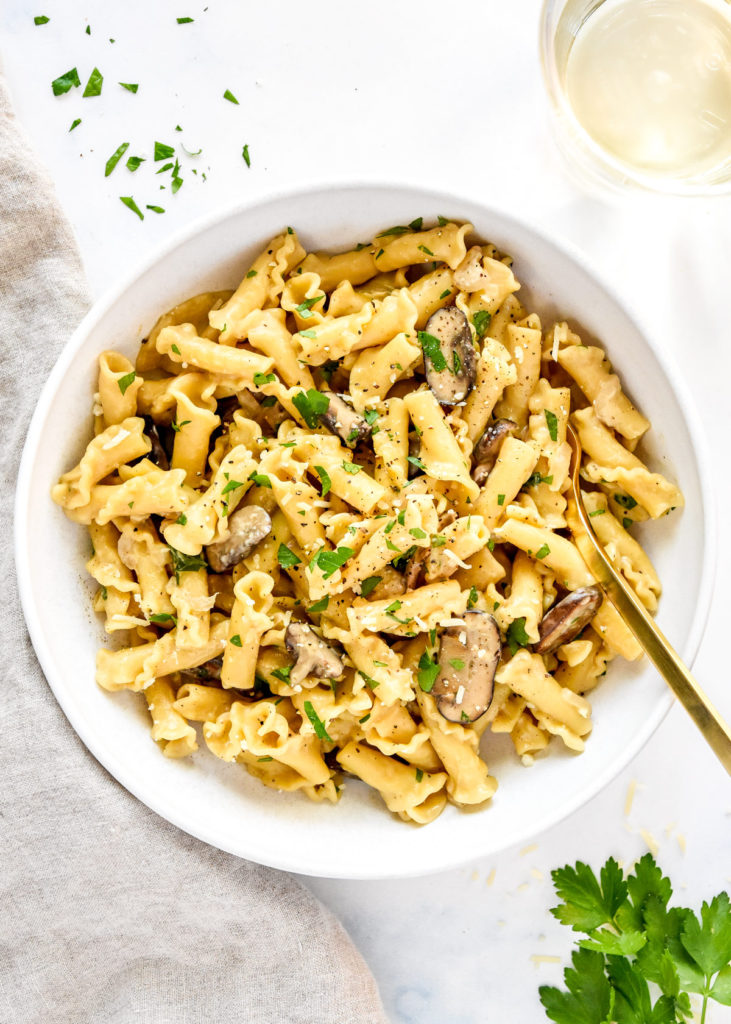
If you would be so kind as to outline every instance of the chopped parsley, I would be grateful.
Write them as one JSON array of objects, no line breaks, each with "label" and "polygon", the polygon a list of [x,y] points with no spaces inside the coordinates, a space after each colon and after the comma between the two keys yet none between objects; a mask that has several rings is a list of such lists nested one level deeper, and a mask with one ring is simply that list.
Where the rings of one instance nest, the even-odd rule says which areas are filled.
[{"label": "chopped parsley", "polygon": [[291,568],[301,563],[301,559],[284,543],[280,543],[277,554],[278,563],[285,568]]},{"label": "chopped parsley", "polygon": [[602,508],[600,508],[588,513],[589,514],[589,518],[604,514],[606,510]]},{"label": "chopped parsley", "polygon": [[[193,421],[189,420],[184,420],[179,423],[176,421],[171,422],[171,426],[174,432],[177,433],[186,425],[190,424]],[[179,350],[177,350],[177,354],[181,354]],[[174,345],[173,348],[177,348]]]},{"label": "chopped parsley", "polygon": [[439,673],[439,664],[425,651],[421,656],[418,665],[417,677],[421,690],[428,693],[432,690],[434,684]]},{"label": "chopped parsley", "polygon": [[437,534],[432,536],[431,541],[431,547],[439,547],[444,546],[447,542],[446,536]]},{"label": "chopped parsley", "polygon": [[129,147],[130,143],[129,142],[125,142],[120,145],[110,157],[106,163],[105,168],[105,177],[108,177],[112,172],[122,157]]},{"label": "chopped parsley", "polygon": [[103,77],[99,70],[95,67],[92,71],[83,93],[83,98],[98,96],[102,93]]},{"label": "chopped parsley", "polygon": [[129,171],[134,172],[138,169],[142,162],[145,162],[145,158],[137,156],[130,156],[126,162],[126,166]]},{"label": "chopped parsley", "polygon": [[530,643],[530,639],[527,634],[525,628],[526,617],[520,617],[511,622],[507,630],[506,638],[512,657],[516,654],[519,648],[528,646]]},{"label": "chopped parsley", "polygon": [[78,125],[82,123],[80,118],[75,118],[72,122],[70,128],[67,130],[70,132],[74,130]]},{"label": "chopped parsley", "polygon": [[415,539],[425,539],[427,536],[426,532],[420,528],[416,527],[410,529],[409,532]]},{"label": "chopped parsley", "polygon": [[545,558],[550,552],[550,548],[547,544],[543,544],[536,553],[536,558],[541,559]]},{"label": "chopped parsley", "polygon": [[357,475],[361,471],[362,467],[352,462],[343,461],[341,465],[343,470],[347,473],[351,475]]},{"label": "chopped parsley", "polygon": [[128,91],[132,93],[137,93],[139,87],[138,83],[129,83],[119,82],[118,84],[123,88]]},{"label": "chopped parsley", "polygon": [[447,218],[443,217],[442,215],[438,215],[437,220],[438,220],[438,224],[441,228],[442,227],[446,226],[449,222]]},{"label": "chopped parsley", "polygon": [[440,294],[439,299],[440,301],[450,296],[451,294],[451,289],[447,288],[449,289],[446,289]]},{"label": "chopped parsley", "polygon": [[321,570],[324,580],[328,579],[355,553],[353,549],[344,546],[338,548],[334,551],[324,549],[320,549],[313,557],[310,562],[310,568],[311,570],[316,566]]},{"label": "chopped parsley", "polygon": [[407,457],[407,461],[416,467],[426,473],[426,466],[420,458],[416,456],[409,455]]},{"label": "chopped parsley", "polygon": [[292,665],[281,668],[273,669],[271,675],[285,683],[289,684]]},{"label": "chopped parsley", "polygon": [[140,220],[144,220],[144,215],[137,205],[133,197],[129,196],[120,196],[120,201],[129,209],[138,216]]},{"label": "chopped parsley", "polygon": [[177,524],[185,526],[187,523],[187,517],[182,511],[175,521]]},{"label": "chopped parsley", "polygon": [[177,618],[169,613],[158,613],[149,615],[149,621],[156,624],[168,624],[177,625]]},{"label": "chopped parsley", "polygon": [[312,315],[312,307],[318,302],[324,299],[325,295],[317,295],[307,299],[295,307],[295,312],[301,315],[302,319],[309,319]]},{"label": "chopped parsley", "polygon": [[319,420],[319,416],[325,413],[329,407],[329,398],[325,395],[315,389],[308,389],[306,392],[302,391],[298,392],[292,397],[292,401],[296,409],[298,410],[308,426],[312,429],[318,426]]},{"label": "chopped parsley", "polygon": [[331,489],[331,479],[324,467],[318,465],[314,467],[321,481],[321,496],[324,497]]},{"label": "chopped parsley", "polygon": [[469,592],[467,603],[467,608],[472,609],[477,604],[478,598],[478,592],[476,587],[472,585]]},{"label": "chopped parsley", "polygon": [[316,602],[307,609],[309,615],[310,614],[319,613],[324,611],[328,608],[329,602],[329,595],[326,595],[325,597]]},{"label": "chopped parsley", "polygon": [[619,493],[615,493],[613,496],[616,503],[627,510],[631,510],[637,506],[637,501],[629,495]]},{"label": "chopped parsley", "polygon": [[458,658],[449,659],[449,665],[456,671],[461,671],[465,666],[464,660]]},{"label": "chopped parsley", "polygon": [[181,572],[194,572],[203,569],[208,570],[208,565],[205,559],[202,555],[188,555],[178,550],[172,546],[168,545],[169,550],[171,554],[176,581],[179,585]]},{"label": "chopped parsley", "polygon": [[52,89],[54,96],[62,95],[70,91],[71,88],[79,87],[81,83],[79,78],[77,69],[74,67],[69,71],[52,81]]},{"label": "chopped parsley", "polygon": [[245,144],[242,151],[242,156],[246,164],[250,169],[251,163],[249,151],[249,145]]},{"label": "chopped parsley", "polygon": [[123,396],[129,387],[134,381],[136,376],[135,371],[132,371],[118,379],[118,386],[121,393]]},{"label": "chopped parsley", "polygon": [[556,415],[550,410],[544,408],[544,413],[549,432],[550,438],[553,442],[557,442],[558,430],[558,420]]},{"label": "chopped parsley", "polygon": [[500,507],[504,505],[505,498],[505,494],[498,494],[497,499],[497,503]]},{"label": "chopped parsley", "polygon": [[50,19],[46,16],[43,15],[39,16],[34,16],[34,24],[37,26],[43,25],[48,23]]},{"label": "chopped parsley", "polygon": [[367,714],[360,719],[359,720],[359,724],[363,724],[369,720],[371,716],[371,712],[368,712]]},{"label": "chopped parsley", "polygon": [[360,592],[362,597],[367,598],[381,581],[383,577],[376,575],[368,577],[361,582],[361,587]]},{"label": "chopped parsley", "polygon": [[624,516],[622,520],[623,529],[627,529],[633,525],[634,521],[629,517]]},{"label": "chopped parsley", "polygon": [[221,492],[221,497],[245,485],[241,482],[234,480],[228,480]]},{"label": "chopped parsley", "polygon": [[233,645],[239,648],[243,647],[242,639],[238,633],[230,638],[229,642]]},{"label": "chopped parsley", "polygon": [[482,310],[473,314],[472,322],[478,341],[483,339],[491,321],[492,317],[492,313]]},{"label": "chopped parsley", "polygon": [[319,739],[332,742],[324,724],[317,714],[311,702],[306,700],[304,703],[304,709],[307,716],[314,729],[315,733]]},{"label": "chopped parsley", "polygon": [[399,236],[409,232],[409,227],[401,225],[396,225],[380,233],[375,237],[379,238],[391,236]]},{"label": "chopped parsley", "polygon": [[447,361],[441,349],[440,339],[425,331],[418,331],[417,336],[425,357],[429,359],[429,361],[436,372],[440,372],[447,369]]},{"label": "chopped parsley", "polygon": [[258,372],[254,374],[253,381],[256,386],[262,386],[266,384],[276,382],[276,375],[272,373],[265,374]]},{"label": "chopped parsley", "polygon": [[183,24],[194,23],[194,19],[191,17],[180,17],[176,19],[177,24]]},{"label": "chopped parsley", "polygon": [[257,486],[271,489],[272,487],[271,481],[268,475],[258,473],[253,470],[247,479],[251,481]]},{"label": "chopped parsley", "polygon": [[246,279],[250,279],[258,275],[258,271],[257,270],[252,268],[248,271],[246,275]]},{"label": "chopped parsley", "polygon": [[422,251],[428,256],[434,258],[434,253],[425,245],[421,244],[417,246],[418,250]]},{"label": "chopped parsley", "polygon": [[[162,160],[168,160],[174,156],[175,151],[174,147],[162,143],[157,140],[154,145],[154,161],[158,162]],[[163,168],[160,170],[165,170],[170,168]]]},{"label": "chopped parsley", "polygon": [[229,89],[226,89],[223,95],[223,98],[236,105],[239,105],[239,101]]},{"label": "chopped parsley", "polygon": [[418,783],[422,782],[424,775],[423,770],[419,768],[415,768],[415,774],[416,782]]}]

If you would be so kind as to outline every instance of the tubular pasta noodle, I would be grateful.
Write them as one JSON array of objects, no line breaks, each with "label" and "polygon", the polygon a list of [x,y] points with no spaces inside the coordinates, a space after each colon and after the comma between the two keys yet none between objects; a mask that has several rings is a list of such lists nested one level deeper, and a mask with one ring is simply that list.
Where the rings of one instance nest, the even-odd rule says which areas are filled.
[{"label": "tubular pasta noodle", "polygon": [[[483,756],[495,734],[507,734],[526,766],[557,736],[576,754],[590,741],[591,711],[585,695],[598,685],[615,655],[636,660],[642,648],[606,599],[584,629],[544,656],[533,653],[546,614],[570,592],[595,582],[572,539],[577,514],[569,491],[569,421],[581,435],[584,499],[600,542],[648,610],[657,610],[661,581],[630,527],[683,505],[679,489],[642,462],[639,442],[651,425],[631,402],[599,345],[586,346],[564,321],[548,326],[516,297],[521,283],[510,258],[485,241],[468,246],[472,225],[418,217],[358,242],[345,252],[306,252],[292,228],[281,230],[249,265],[235,291],[205,292],[185,300],[158,318],[137,351],[101,353],[87,449],[51,491],[68,518],[88,528],[94,551],[86,566],[95,583],[92,605],[115,646],[97,653],[96,683],[105,690],[141,692],[152,721],[152,736],[167,757],[185,757],[197,749],[197,722],[209,753],[268,787],[272,803],[283,790],[319,803],[339,801],[346,773],[377,790],[392,815],[411,824],[428,824],[441,813],[488,804],[498,787]],[[469,692],[476,676],[444,643],[465,644],[475,614],[492,617],[499,653],[491,703]],[[419,336],[437,310],[449,311],[430,339]],[[456,405],[449,375],[465,377]],[[458,329],[457,349],[445,334],[448,321]],[[491,430],[499,419],[513,419],[515,428]],[[458,689],[445,701],[439,678]],[[458,348],[473,344],[474,361]]]}]

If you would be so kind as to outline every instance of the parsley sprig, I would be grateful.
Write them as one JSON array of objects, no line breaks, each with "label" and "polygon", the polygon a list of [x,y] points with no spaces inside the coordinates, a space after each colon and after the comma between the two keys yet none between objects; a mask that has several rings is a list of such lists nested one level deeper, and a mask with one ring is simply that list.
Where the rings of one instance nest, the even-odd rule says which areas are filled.
[{"label": "parsley sprig", "polygon": [[[701,907],[700,918],[689,909],[668,906],[672,892],[671,882],[662,873],[651,854],[644,855],[626,878],[616,861],[610,857],[597,877],[589,866],[581,862],[551,872],[555,887],[562,902],[551,911],[558,920],[589,937],[579,940],[579,949],[572,953],[572,966],[563,971],[567,991],[543,985],[538,992],[548,1018],[558,1024],[678,1024],[692,1015],[689,992],[702,996],[701,1023],[705,1022],[709,998],[724,1005],[731,1005],[731,907],[727,893],[722,892]],[[656,1000],[650,982],[661,992]]]}]

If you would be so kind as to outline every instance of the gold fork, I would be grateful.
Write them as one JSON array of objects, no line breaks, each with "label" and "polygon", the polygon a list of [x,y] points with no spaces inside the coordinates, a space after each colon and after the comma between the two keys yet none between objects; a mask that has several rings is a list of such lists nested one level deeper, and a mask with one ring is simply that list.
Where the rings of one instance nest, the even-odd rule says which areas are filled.
[{"label": "gold fork", "polygon": [[707,742],[727,771],[731,775],[731,730],[632,590],[615,569],[594,532],[581,495],[579,480],[582,450],[580,440],[570,423],[567,427],[567,440],[572,450],[570,474],[572,500],[569,511],[572,532],[577,546],[590,571],[607,596],[703,735]]}]

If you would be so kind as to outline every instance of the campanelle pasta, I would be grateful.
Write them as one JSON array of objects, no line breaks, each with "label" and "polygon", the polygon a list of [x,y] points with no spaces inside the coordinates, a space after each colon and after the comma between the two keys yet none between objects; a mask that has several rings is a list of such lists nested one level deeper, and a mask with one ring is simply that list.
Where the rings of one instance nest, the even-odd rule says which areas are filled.
[{"label": "campanelle pasta", "polygon": [[558,741],[578,754],[591,739],[591,692],[614,657],[639,658],[639,645],[594,583],[572,539],[567,426],[570,421],[582,437],[586,504],[607,552],[649,611],[655,611],[661,590],[656,572],[631,529],[683,505],[677,486],[646,466],[637,447],[650,425],[632,403],[603,351],[559,322],[546,331],[537,315],[522,308],[510,258],[472,239],[472,225],[417,219],[342,253],[306,252],[292,228],[278,234],[253,261],[236,290],[197,295],[164,314],[141,345],[135,362],[109,350],[100,355],[94,433],[77,465],[61,477],[51,495],[71,519],[88,527],[94,551],[87,567],[98,586],[93,607],[104,615],[105,629],[127,642],[98,654],[97,683],[105,689],[142,691],[149,712],[152,736],[167,757],[188,757],[202,746],[274,789],[301,791],[312,800],[337,802],[349,776],[377,790],[389,810],[408,823],[428,824],[451,802],[459,808],[485,804],[498,788],[488,766],[491,733],[508,733],[525,764]]}]

